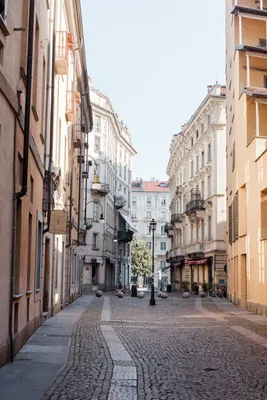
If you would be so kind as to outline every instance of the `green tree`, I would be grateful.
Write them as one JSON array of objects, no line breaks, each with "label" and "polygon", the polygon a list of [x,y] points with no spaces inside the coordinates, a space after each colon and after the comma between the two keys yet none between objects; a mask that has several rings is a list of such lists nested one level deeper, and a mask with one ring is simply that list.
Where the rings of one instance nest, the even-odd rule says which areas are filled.
[{"label": "green tree", "polygon": [[133,276],[144,276],[149,275],[152,271],[152,257],[151,252],[147,247],[145,242],[141,241],[137,241],[136,237],[134,237],[131,244],[131,272]]}]

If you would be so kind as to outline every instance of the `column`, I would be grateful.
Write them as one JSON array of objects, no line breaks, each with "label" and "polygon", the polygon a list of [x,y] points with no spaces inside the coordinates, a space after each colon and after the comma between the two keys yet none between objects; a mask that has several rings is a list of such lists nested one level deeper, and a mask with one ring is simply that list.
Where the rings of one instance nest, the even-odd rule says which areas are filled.
[{"label": "column", "polygon": [[247,63],[247,85],[245,86],[250,87],[250,56],[248,55],[246,55]]},{"label": "column", "polygon": [[259,136],[260,135],[259,118],[259,105],[258,101],[255,101],[256,109],[256,136]]}]

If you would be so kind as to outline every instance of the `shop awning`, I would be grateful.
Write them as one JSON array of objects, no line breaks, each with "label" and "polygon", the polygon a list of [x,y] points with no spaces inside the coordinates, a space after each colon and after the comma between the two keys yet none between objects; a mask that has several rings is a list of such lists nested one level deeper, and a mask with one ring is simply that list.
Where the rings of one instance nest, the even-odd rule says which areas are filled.
[{"label": "shop awning", "polygon": [[133,232],[137,232],[136,228],[134,227],[133,223],[129,217],[130,216],[128,216],[122,212],[120,210],[119,212],[120,214],[125,221],[128,225],[130,230]]},{"label": "shop awning", "polygon": [[207,263],[207,259],[204,259],[200,260],[195,260],[185,261],[185,264],[192,265],[202,265]]}]

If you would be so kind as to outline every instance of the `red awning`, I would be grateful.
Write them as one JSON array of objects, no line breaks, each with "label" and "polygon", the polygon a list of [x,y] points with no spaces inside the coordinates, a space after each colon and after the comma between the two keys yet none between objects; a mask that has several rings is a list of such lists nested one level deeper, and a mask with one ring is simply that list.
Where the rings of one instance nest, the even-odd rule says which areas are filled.
[{"label": "red awning", "polygon": [[176,267],[180,267],[182,263],[180,262],[175,264]]},{"label": "red awning", "polygon": [[207,259],[204,259],[200,260],[195,260],[185,261],[186,264],[191,265],[202,265],[207,263]]}]

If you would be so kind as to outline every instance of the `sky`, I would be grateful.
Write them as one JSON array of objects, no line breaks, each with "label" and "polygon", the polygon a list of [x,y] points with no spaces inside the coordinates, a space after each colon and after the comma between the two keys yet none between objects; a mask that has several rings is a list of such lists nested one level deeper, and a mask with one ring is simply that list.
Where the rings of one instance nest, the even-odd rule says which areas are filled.
[{"label": "sky", "polygon": [[217,82],[225,84],[225,33],[224,18],[224,0],[81,0],[88,71],[93,80],[95,87],[109,97],[116,112],[128,127],[132,137],[132,143],[137,153],[133,160],[133,179],[140,178],[147,180],[154,178],[161,180],[167,179],[166,171],[169,159],[169,149],[173,134],[180,132],[182,124],[188,121],[207,93],[207,86]]}]

